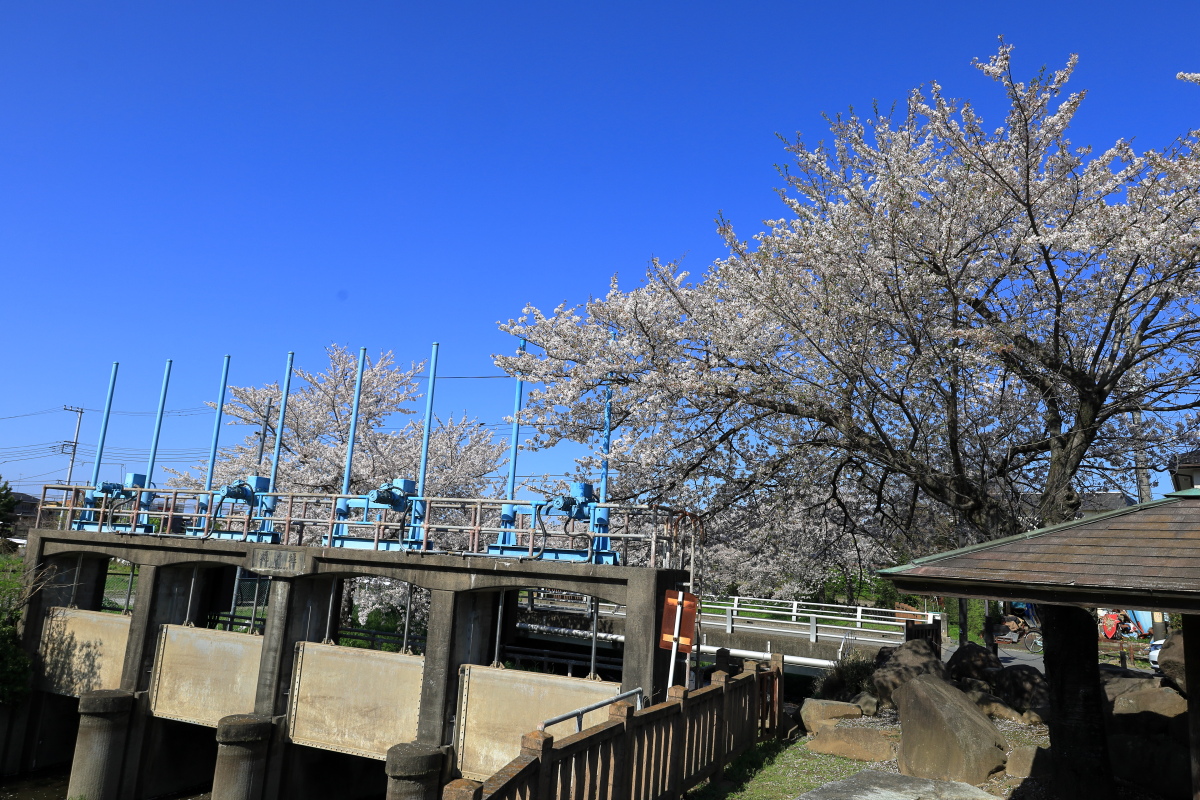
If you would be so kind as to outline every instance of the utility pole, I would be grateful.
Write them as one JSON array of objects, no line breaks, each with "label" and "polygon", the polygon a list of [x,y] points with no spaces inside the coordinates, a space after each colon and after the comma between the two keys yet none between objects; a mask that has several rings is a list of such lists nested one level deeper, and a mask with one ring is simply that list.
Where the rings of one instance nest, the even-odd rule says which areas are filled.
[{"label": "utility pole", "polygon": [[80,407],[75,407],[63,406],[64,410],[78,414],[73,438],[71,445],[70,458],[66,484],[71,485],[78,444],[79,435],[81,424],[82,416],[84,409]]}]

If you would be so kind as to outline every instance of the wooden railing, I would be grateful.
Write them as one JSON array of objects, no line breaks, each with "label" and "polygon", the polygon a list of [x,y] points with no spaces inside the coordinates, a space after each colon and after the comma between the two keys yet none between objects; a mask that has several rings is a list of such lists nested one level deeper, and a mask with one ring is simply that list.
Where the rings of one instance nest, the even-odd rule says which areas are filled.
[{"label": "wooden railing", "polygon": [[688,790],[708,779],[720,779],[725,765],[760,740],[776,735],[782,686],[782,663],[777,661],[769,666],[748,662],[742,675],[714,674],[711,686],[693,691],[671,686],[666,702],[637,711],[628,702],[613,703],[608,721],[557,741],[542,730],[524,735],[520,755],[483,783],[460,778],[444,787],[441,800],[677,800]]}]

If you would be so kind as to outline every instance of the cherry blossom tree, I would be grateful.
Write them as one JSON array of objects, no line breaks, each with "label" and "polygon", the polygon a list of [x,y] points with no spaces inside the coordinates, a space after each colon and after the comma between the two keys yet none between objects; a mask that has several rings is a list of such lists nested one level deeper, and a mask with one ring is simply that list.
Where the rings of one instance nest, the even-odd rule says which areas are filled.
[{"label": "cherry blossom tree", "polygon": [[[327,348],[329,366],[323,373],[295,367],[284,421],[277,491],[334,494],[341,490],[357,366],[356,355],[336,344]],[[423,420],[408,420],[397,427],[395,416],[413,414],[410,404],[418,397],[418,376],[424,364],[400,368],[389,351],[368,362],[364,375],[350,484],[351,493],[362,494],[395,477],[417,479]],[[431,432],[426,484],[427,495],[449,497],[487,497],[499,491],[497,472],[504,464],[507,444],[495,438],[483,423],[465,418],[439,420]],[[281,392],[278,382],[259,387],[229,387],[230,400],[223,408],[232,425],[254,426],[254,431],[219,451],[213,483],[216,487],[253,474],[269,475],[277,430]],[[401,582],[360,578],[347,582],[344,607],[347,622],[352,608],[360,623],[373,608],[388,607],[404,608],[409,603],[409,588]],[[203,487],[206,465],[201,463],[190,473],[175,471],[171,484],[189,488]],[[413,612],[420,625],[426,605],[421,592],[416,593]],[[266,420],[261,460],[259,430]]]},{"label": "cherry blossom tree", "polygon": [[[1021,498],[1034,496],[1034,524],[1070,520],[1088,488],[1130,482],[1136,454],[1162,464],[1168,451],[1193,444],[1200,381],[1197,247],[1200,228],[1200,160],[1193,131],[1160,150],[1137,151],[1124,139],[1099,152],[1072,144],[1067,131],[1085,96],[1065,90],[1076,61],[1023,83],[1012,75],[1011,47],[1002,43],[997,55],[975,66],[1001,89],[1009,106],[1002,124],[989,127],[973,104],[950,99],[936,82],[913,92],[900,111],[833,117],[829,145],[794,142],[782,197],[789,213],[747,242],[724,219],[718,225],[730,253],[695,280],[674,264],[653,263],[642,286],[624,291],[614,280],[606,297],[545,313],[534,307],[502,327],[542,351],[496,358],[503,369],[544,385],[529,404],[544,446],[563,438],[594,441],[606,392],[611,391],[620,432],[614,457],[626,494],[698,503],[714,516],[735,509],[799,507],[818,488],[835,500],[847,491],[875,500],[871,515],[913,554],[945,547],[906,526],[932,516],[951,537],[994,538],[1028,527]],[[1109,796],[1099,705],[1081,700],[1052,731],[1056,752],[1079,755],[1059,779],[1090,796]],[[1047,663],[1066,696],[1093,697],[1086,664],[1074,662],[1071,648],[1087,651],[1086,631],[1067,609],[1049,609],[1047,627],[1079,633],[1079,642],[1047,643]]]}]

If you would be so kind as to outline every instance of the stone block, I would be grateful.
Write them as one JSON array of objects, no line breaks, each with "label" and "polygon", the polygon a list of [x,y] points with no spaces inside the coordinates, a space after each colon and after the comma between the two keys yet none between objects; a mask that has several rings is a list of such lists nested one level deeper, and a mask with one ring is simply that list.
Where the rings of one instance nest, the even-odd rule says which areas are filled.
[{"label": "stone block", "polygon": [[1029,745],[1014,748],[1008,755],[1006,766],[1006,771],[1009,776],[1021,778],[1030,777],[1048,777],[1052,771],[1049,748]]},{"label": "stone block", "polygon": [[836,701],[806,698],[800,712],[803,725],[807,733],[812,734],[818,733],[823,726],[832,726],[839,719],[857,718],[862,716],[862,709],[855,704]]},{"label": "stone block", "polygon": [[872,677],[876,695],[882,703],[891,702],[893,693],[901,686],[920,675],[932,675],[944,681],[949,679],[949,673],[945,664],[927,640],[913,640],[902,645],[893,652],[884,665],[876,669]]},{"label": "stone block", "polygon": [[1005,740],[993,724],[966,695],[946,682],[930,675],[921,675],[903,684],[896,693],[895,700],[899,712],[902,734],[898,758],[900,772],[907,775],[938,780],[962,781],[973,785],[982,783],[1004,766],[1007,747]]},{"label": "stone block", "polygon": [[873,716],[878,713],[879,703],[877,698],[867,692],[862,692],[852,698],[850,702],[856,705],[861,709],[864,716]]},{"label": "stone block", "polygon": [[823,786],[800,795],[796,800],[898,800],[908,798],[919,798],[923,800],[995,800],[994,796],[969,784],[919,778],[900,774],[863,770],[852,777]]},{"label": "stone block", "polygon": [[807,746],[810,751],[834,755],[854,760],[870,762],[889,761],[895,756],[893,741],[880,731],[871,728],[855,727],[838,727],[826,724],[815,738],[810,739]]},{"label": "stone block", "polygon": [[1184,648],[1183,631],[1171,633],[1159,653],[1159,668],[1168,682],[1173,685],[1186,695],[1187,691],[1186,677],[1184,665]]},{"label": "stone block", "polygon": [[1173,720],[1187,717],[1187,700],[1171,687],[1158,687],[1129,692],[1116,698],[1112,708],[1111,732],[1146,735],[1170,733]]},{"label": "stone block", "polygon": [[974,643],[968,643],[959,647],[951,656],[947,663],[947,668],[952,679],[957,680],[969,678],[986,682],[990,671],[1003,670],[1003,665],[998,658],[990,649]]}]

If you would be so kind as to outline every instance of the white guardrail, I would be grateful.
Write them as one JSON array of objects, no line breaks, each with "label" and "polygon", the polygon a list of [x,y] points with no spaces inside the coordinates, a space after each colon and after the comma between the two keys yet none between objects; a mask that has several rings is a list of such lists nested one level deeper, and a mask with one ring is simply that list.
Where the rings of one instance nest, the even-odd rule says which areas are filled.
[{"label": "white guardrail", "polygon": [[[814,643],[822,639],[886,645],[902,644],[905,639],[905,626],[908,621],[931,624],[939,619],[939,613],[759,598],[703,596],[701,600],[700,616],[701,632],[717,629],[729,634],[740,631],[804,638]],[[587,600],[581,596],[538,591],[527,595],[530,608],[572,612],[587,611]],[[601,616],[624,616],[624,607],[601,601],[599,607]]]}]

